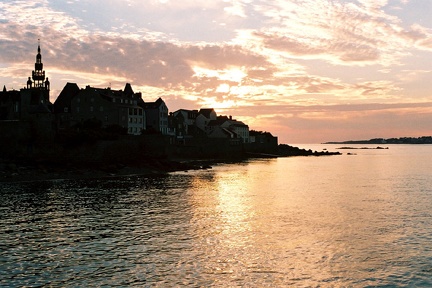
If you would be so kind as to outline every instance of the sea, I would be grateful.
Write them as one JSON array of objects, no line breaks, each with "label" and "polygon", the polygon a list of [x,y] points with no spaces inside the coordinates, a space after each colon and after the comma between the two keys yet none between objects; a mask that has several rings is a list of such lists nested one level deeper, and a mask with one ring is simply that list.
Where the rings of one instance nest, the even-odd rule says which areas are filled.
[{"label": "sea", "polygon": [[[112,177],[102,179],[37,181],[14,183],[0,183],[0,287],[432,287],[432,145],[380,145],[389,149],[360,149],[338,150],[342,145],[295,145],[301,148],[316,150],[340,151],[343,155],[256,159],[232,163],[220,163],[207,170],[173,172],[165,175]],[[377,148],[373,145],[349,145],[354,148]]]}]

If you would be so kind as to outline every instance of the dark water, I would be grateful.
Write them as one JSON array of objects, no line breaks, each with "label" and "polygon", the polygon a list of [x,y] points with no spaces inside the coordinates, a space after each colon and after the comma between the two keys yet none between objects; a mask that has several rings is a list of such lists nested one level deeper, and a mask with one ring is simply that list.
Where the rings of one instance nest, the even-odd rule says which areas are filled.
[{"label": "dark water", "polygon": [[432,146],[391,146],[389,150],[355,150],[356,155],[287,158],[251,161],[240,164],[219,165],[208,171],[182,172],[156,177],[129,177],[83,181],[59,181],[24,183],[0,183],[0,287],[70,287],[113,286],[168,287],[177,286],[200,287],[211,286],[282,287],[286,286],[309,287],[432,286]]}]

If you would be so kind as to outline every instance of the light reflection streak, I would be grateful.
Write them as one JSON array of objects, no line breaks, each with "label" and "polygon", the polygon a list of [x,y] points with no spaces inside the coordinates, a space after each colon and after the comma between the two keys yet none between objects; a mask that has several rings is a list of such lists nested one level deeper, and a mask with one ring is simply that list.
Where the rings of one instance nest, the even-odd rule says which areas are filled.
[{"label": "light reflection streak", "polygon": [[[269,277],[273,283],[301,283],[313,285],[317,283],[334,283],[353,276],[358,279],[366,279],[370,269],[386,274],[386,260],[389,256],[384,247],[394,245],[393,250],[403,252],[397,245],[404,228],[396,225],[392,231],[385,219],[389,219],[389,214],[399,218],[402,213],[395,203],[401,204],[392,191],[393,183],[386,164],[381,161],[371,163],[370,159],[360,158],[354,163],[350,157],[330,158],[321,158],[318,167],[316,158],[307,158],[303,158],[255,161],[253,165],[243,164],[236,168],[225,166],[203,174],[197,174],[192,182],[193,190],[191,194],[194,210],[194,221],[203,222],[203,211],[207,212],[206,225],[198,225],[196,232],[198,237],[206,248],[204,253],[208,261],[205,268],[206,273],[213,275],[228,274],[231,278],[240,277]],[[327,165],[333,165],[331,172],[313,170]],[[348,174],[357,173],[356,181],[347,177],[347,166],[352,169]],[[364,181],[372,176],[383,180],[376,182]],[[217,283],[223,285],[228,283],[221,280]],[[370,205],[380,207],[372,210]],[[272,174],[267,176],[270,166]],[[371,170],[359,169],[366,166]]]}]

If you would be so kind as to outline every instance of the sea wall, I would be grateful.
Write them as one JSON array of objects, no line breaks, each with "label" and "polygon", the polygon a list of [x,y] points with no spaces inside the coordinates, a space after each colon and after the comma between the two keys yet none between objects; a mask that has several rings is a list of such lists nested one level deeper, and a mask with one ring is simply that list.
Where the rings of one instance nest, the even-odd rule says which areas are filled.
[{"label": "sea wall", "polygon": [[200,159],[207,158],[205,159],[216,158],[238,158],[244,156],[244,146],[240,139],[212,138],[198,137],[200,138],[190,138],[183,142],[170,145],[167,151],[169,157],[174,158],[179,158]]}]

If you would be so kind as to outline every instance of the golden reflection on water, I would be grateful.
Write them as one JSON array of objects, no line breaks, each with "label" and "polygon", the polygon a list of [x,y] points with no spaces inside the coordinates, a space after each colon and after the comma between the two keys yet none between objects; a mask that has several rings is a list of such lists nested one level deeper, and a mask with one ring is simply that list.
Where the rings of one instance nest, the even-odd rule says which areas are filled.
[{"label": "golden reflection on water", "polygon": [[[372,159],[357,159],[328,157],[319,159],[313,158],[271,159],[238,166],[222,166],[204,174],[197,174],[192,183],[191,201],[194,212],[194,222],[199,223],[205,219],[206,226],[197,225],[197,237],[205,243],[208,260],[206,271],[210,274],[229,274],[231,279],[238,277],[267,277],[272,284],[301,283],[314,286],[318,283],[338,283],[339,279],[368,279],[370,272],[383,276],[394,273],[397,268],[389,268],[388,258],[393,253],[407,253],[398,243],[405,235],[402,221],[404,202],[394,192],[394,185],[403,180],[388,169],[388,165],[399,165]],[[333,167],[327,171],[321,169],[327,165]],[[218,284],[226,284],[220,278]]]}]

